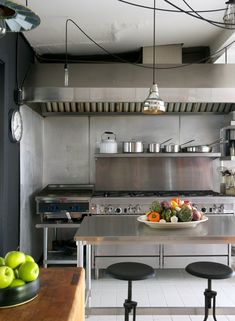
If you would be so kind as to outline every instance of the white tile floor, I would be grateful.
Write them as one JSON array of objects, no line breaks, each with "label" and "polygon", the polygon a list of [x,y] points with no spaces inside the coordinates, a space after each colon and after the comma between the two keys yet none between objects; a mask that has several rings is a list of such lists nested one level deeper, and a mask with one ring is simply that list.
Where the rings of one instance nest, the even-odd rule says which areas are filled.
[{"label": "white tile floor", "polygon": [[[202,321],[205,317],[197,315],[178,315],[172,316],[163,315],[159,316],[155,315],[138,315],[138,307],[204,307],[204,297],[203,293],[207,284],[207,280],[194,277],[190,275],[183,270],[179,269],[158,270],[154,279],[150,279],[133,282],[133,300],[138,301],[136,321]],[[122,307],[127,295],[127,282],[113,279],[105,275],[101,275],[99,280],[92,280],[92,295],[91,306],[95,308],[98,307]],[[217,291],[217,307],[235,307],[235,278],[223,280],[212,280],[212,288]],[[115,315],[95,316],[90,315],[87,321],[124,321],[124,315],[113,316]],[[217,321],[235,321],[235,315],[217,315]],[[209,316],[208,321],[213,321],[213,317]],[[131,315],[130,320],[133,320]]]}]

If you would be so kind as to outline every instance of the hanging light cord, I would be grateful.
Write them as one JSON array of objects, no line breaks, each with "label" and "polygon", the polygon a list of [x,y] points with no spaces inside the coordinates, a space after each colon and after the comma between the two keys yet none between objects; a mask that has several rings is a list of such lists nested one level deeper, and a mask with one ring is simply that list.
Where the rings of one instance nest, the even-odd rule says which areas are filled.
[{"label": "hanging light cord", "polygon": [[[204,11],[195,11],[197,10],[192,9],[189,11],[183,9],[177,6],[173,3],[172,2],[167,0],[162,0],[171,6],[178,10],[174,10],[162,9],[157,8],[156,10],[167,11],[180,13],[184,13],[190,16],[195,18],[209,23],[219,28],[225,29],[234,30],[235,28],[235,24],[230,23],[228,24],[230,27],[229,28],[226,26],[227,24],[223,22],[214,21],[214,20],[207,19],[198,14],[200,12],[200,13],[207,12],[224,11],[225,9],[208,10]],[[139,5],[126,1],[122,0],[118,0],[118,1],[131,5],[149,9],[153,9],[153,8],[146,6]],[[185,3],[189,6],[186,2],[185,0]],[[231,28],[232,25],[234,28]]]},{"label": "hanging light cord", "polygon": [[[123,0],[117,0],[120,2],[128,4],[134,6],[147,9],[151,9],[152,11],[152,7],[142,5],[138,4]],[[223,8],[219,9],[215,9],[201,10],[196,11],[199,13],[208,13],[221,11],[225,11],[226,8]],[[159,11],[172,12],[179,13],[183,12],[181,10],[177,10],[161,8],[157,8],[155,9]],[[194,12],[192,11],[185,11],[185,13],[188,12]]]},{"label": "hanging light cord", "polygon": [[153,17],[153,84],[155,84],[155,60],[156,42],[155,44],[156,38],[156,17],[155,10],[156,4],[156,0],[154,0],[154,4]]},{"label": "hanging light cord", "polygon": [[[164,0],[164,2],[165,2],[177,9],[181,11],[181,12],[193,17],[209,23],[217,27],[224,29],[228,29],[232,30],[235,28],[228,28],[224,25],[227,25],[223,22],[218,22],[208,19],[205,18],[196,14],[196,15],[191,13],[191,12],[186,11],[167,0]],[[189,6],[186,2],[185,0],[184,2]],[[195,9],[193,12],[196,13]],[[230,26],[234,24],[229,24]]]},{"label": "hanging light cord", "polygon": [[[156,67],[154,68],[151,66],[144,65],[136,63],[129,62],[128,60],[122,58],[117,55],[112,53],[106,49],[98,43],[83,30],[75,21],[71,19],[67,19],[66,21],[65,36],[65,48],[66,52],[65,61],[65,67],[67,66],[69,61],[68,56],[68,22],[72,22],[88,39],[103,51],[110,56],[111,56],[121,62],[130,64],[141,68],[152,69],[162,69],[160,70],[176,69],[189,66],[197,63],[201,63],[219,54],[230,47],[235,43],[235,40],[229,43],[229,44],[210,55],[206,57],[191,63],[183,64],[174,66],[166,67]],[[73,60],[73,62],[79,62],[79,60]],[[64,62],[64,59],[60,61]],[[43,59],[41,56],[40,59]],[[154,38],[155,40],[155,36],[154,34]],[[52,59],[50,60],[54,60],[56,59]]]}]

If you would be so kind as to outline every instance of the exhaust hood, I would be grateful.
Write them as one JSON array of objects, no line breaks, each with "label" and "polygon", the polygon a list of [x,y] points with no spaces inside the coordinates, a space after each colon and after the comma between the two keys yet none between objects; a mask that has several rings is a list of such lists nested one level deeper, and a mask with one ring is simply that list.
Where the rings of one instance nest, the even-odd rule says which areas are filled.
[{"label": "exhaust hood", "polygon": [[[151,65],[142,65],[138,67],[134,65],[119,63],[93,63],[87,64],[69,64],[69,87],[64,87],[64,64],[35,64],[31,66],[23,85],[23,102],[44,116],[63,115],[118,115],[122,114],[135,115],[142,115],[142,104],[148,93],[152,77]],[[226,114],[235,110],[235,65],[229,64],[193,64],[189,66],[178,68],[172,68],[173,65],[158,65],[161,69],[157,69],[156,78],[161,96],[166,103],[167,114],[174,113],[221,113]]]}]

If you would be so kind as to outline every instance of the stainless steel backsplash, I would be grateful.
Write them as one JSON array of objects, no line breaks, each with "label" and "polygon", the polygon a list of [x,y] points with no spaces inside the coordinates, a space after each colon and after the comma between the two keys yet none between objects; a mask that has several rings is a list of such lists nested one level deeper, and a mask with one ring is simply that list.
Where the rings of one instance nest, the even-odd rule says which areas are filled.
[{"label": "stainless steel backsplash", "polygon": [[167,156],[163,158],[130,158],[114,157],[97,158],[96,161],[96,185],[95,183],[96,190],[108,191],[116,191],[120,190],[124,191],[129,190],[141,190],[168,191],[207,190],[213,190],[213,161],[211,158],[199,157],[187,157],[183,158],[174,157],[172,158]]}]

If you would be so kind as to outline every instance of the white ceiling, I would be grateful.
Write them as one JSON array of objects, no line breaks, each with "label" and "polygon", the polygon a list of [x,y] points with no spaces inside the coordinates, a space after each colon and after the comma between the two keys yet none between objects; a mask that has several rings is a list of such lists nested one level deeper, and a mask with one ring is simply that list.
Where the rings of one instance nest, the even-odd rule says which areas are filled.
[{"label": "white ceiling", "polygon": [[[152,45],[153,37],[153,11],[149,9],[145,9],[123,3],[117,0],[51,0],[47,1],[37,0],[28,0],[28,7],[40,16],[41,20],[41,24],[36,29],[24,33],[27,39],[38,54],[50,54],[65,53],[65,23],[68,18],[72,19],[91,37],[97,42],[111,52],[116,53],[130,51],[139,49],[140,47]],[[208,23],[181,13],[158,11],[156,13],[156,45],[175,44],[182,43],[184,47],[205,46],[210,46],[212,52],[214,52],[235,39],[233,31],[223,29],[213,26]],[[93,54],[103,54],[103,52],[87,38],[71,23],[68,24],[68,53],[76,55]],[[203,10],[225,8],[225,0],[188,0],[189,5],[195,10]],[[202,13],[203,17],[222,22],[223,15],[222,11],[211,13]],[[156,0],[156,8],[175,9],[163,0]],[[130,2],[153,7],[153,0],[129,0]],[[188,11],[189,9],[182,0],[170,0],[176,5]],[[26,4],[25,0],[19,0],[17,3]]]}]

